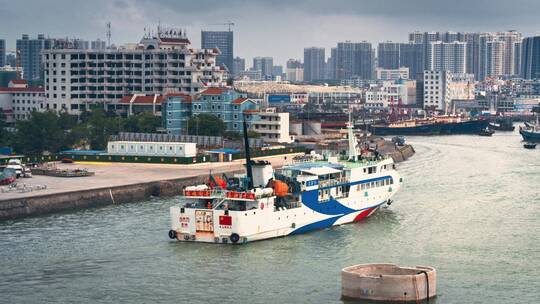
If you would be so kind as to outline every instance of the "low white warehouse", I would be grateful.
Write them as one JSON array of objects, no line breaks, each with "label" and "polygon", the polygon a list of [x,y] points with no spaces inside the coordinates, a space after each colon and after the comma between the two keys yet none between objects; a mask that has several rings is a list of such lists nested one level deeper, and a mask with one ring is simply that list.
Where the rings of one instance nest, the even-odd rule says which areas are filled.
[{"label": "low white warehouse", "polygon": [[160,156],[183,157],[196,157],[196,143],[166,142],[148,142],[126,141],[108,141],[107,153],[111,155],[125,155],[148,156]]}]

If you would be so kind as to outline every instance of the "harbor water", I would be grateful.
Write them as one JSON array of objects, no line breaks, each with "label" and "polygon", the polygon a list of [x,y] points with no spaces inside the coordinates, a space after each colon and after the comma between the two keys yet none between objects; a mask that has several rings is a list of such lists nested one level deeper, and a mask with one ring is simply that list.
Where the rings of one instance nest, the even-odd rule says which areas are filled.
[{"label": "harbor water", "polygon": [[394,199],[394,203],[363,222],[327,229],[306,234],[237,246],[173,242],[168,239],[169,221],[169,207],[176,202],[174,198],[152,200],[11,221],[0,222],[0,294],[2,303],[280,303],[340,303],[340,272],[343,267],[360,263],[388,262],[403,265],[429,265],[437,268],[437,303],[539,303],[540,293],[540,150],[525,150],[517,131],[512,133],[497,132],[493,137],[464,136],[407,137],[407,142],[413,145],[417,154],[397,167],[404,177],[404,186]]}]

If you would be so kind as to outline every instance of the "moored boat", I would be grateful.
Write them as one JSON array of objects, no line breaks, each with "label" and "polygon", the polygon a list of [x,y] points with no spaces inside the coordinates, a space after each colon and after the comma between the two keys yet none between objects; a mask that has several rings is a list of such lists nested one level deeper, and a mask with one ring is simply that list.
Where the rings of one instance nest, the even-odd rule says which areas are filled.
[{"label": "moored boat", "polygon": [[511,118],[509,117],[496,117],[493,121],[489,123],[489,128],[493,130],[500,131],[514,131],[515,127],[513,126],[513,122]]},{"label": "moored boat", "polygon": [[533,112],[535,112],[536,118],[536,123],[531,123],[525,122],[525,126],[521,126],[520,125],[519,132],[522,136],[524,141],[531,142],[536,142],[536,143],[540,142],[540,105],[538,106],[533,108]]},{"label": "moored boat", "polygon": [[534,126],[529,128],[525,127],[520,127],[519,131],[522,136],[524,141],[533,142],[540,142],[540,130],[538,127]]},{"label": "moored boat", "polygon": [[492,130],[487,127],[484,129],[480,130],[479,135],[482,136],[491,136],[496,132]]},{"label": "moored boat", "polygon": [[528,142],[524,144],[524,148],[529,149],[535,149],[537,144],[535,143]]},{"label": "moored boat", "polygon": [[371,125],[371,132],[375,135],[438,135],[461,134],[476,134],[489,125],[488,120],[480,119],[464,118],[456,116],[437,116],[432,118],[420,119],[406,120],[384,124]]},{"label": "moored boat", "polygon": [[402,181],[391,158],[378,158],[365,159],[358,156],[352,124],[348,123],[349,151],[347,158],[330,157],[326,159],[314,156],[303,158],[301,162],[290,164],[275,171],[269,162],[252,162],[249,155],[249,145],[245,137],[247,174],[226,178],[210,177],[209,183],[185,188],[180,204],[170,208],[171,223],[170,238],[185,241],[237,244],[297,234],[358,221],[371,215],[382,206],[390,203],[393,196],[400,188]]}]

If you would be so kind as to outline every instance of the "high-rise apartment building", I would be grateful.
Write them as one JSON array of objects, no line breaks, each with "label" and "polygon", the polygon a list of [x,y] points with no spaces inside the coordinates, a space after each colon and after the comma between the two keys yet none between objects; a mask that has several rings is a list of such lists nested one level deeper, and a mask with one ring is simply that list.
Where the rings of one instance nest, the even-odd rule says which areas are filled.
[{"label": "high-rise apartment building", "polygon": [[516,31],[508,31],[506,32],[500,32],[496,33],[497,40],[504,43],[503,60],[503,66],[502,75],[519,75],[519,71],[521,51],[522,34]]},{"label": "high-rise apartment building", "polygon": [[409,68],[409,77],[415,80],[417,75],[422,73],[424,69],[424,47],[422,43],[409,42],[411,43],[401,43],[399,53],[400,57],[400,67],[405,67]]},{"label": "high-rise apartment building", "polygon": [[330,79],[332,80],[337,79],[336,73],[337,53],[337,48],[331,48],[331,52],[329,57],[325,66],[325,73],[326,79]]},{"label": "high-rise apartment building", "polygon": [[245,71],[246,69],[245,60],[244,58],[236,57],[233,60],[233,70],[236,76],[237,75],[240,73]]},{"label": "high-rise apartment building", "polygon": [[273,68],[273,76],[280,76],[280,78],[283,74],[283,66],[281,65],[274,65]]},{"label": "high-rise apartment building", "polygon": [[423,43],[423,41],[424,33],[419,31],[414,31],[416,32],[409,33],[409,37],[408,41],[412,43]]},{"label": "high-rise apartment building", "polygon": [[300,60],[296,59],[288,59],[286,63],[286,67],[287,69],[304,68],[303,64]]},{"label": "high-rise apartment building", "polygon": [[434,42],[430,42],[430,45],[426,54],[427,60],[427,70],[440,71],[449,71],[453,73],[466,73],[466,44],[463,42],[450,42],[450,43],[439,41]]},{"label": "high-rise apartment building", "polygon": [[521,77],[525,79],[540,79],[540,36],[530,37],[524,38],[522,43],[521,64]]},{"label": "high-rise apartment building", "polygon": [[0,67],[2,67],[6,65],[6,44],[4,39],[0,39]]},{"label": "high-rise apartment building", "polygon": [[373,75],[373,66],[374,56],[371,43],[367,42],[354,43],[349,41],[338,43],[337,48],[336,73],[337,79],[349,79],[355,76],[359,77],[361,79],[372,79]]},{"label": "high-rise apartment building", "polygon": [[485,76],[489,77],[494,76],[504,75],[505,69],[505,42],[501,41],[490,41],[486,43],[486,67]]},{"label": "high-rise apartment building", "polygon": [[23,70],[24,78],[31,81],[38,80],[42,80],[43,68],[41,52],[45,49],[49,49],[54,43],[54,39],[46,39],[43,34],[39,34],[36,39],[30,39],[28,34],[23,34],[21,39],[17,39],[16,44],[16,49],[20,58],[20,63]]},{"label": "high-rise apartment building", "polygon": [[46,102],[46,108],[59,111],[65,110],[73,114],[78,114],[88,109],[90,105],[98,104],[112,111],[117,109],[117,102],[127,95],[163,95],[169,93],[197,93],[207,87],[224,85],[224,70],[216,64],[216,58],[221,52],[217,49],[193,49],[183,30],[159,28],[156,35],[146,34],[139,44],[130,44],[120,48],[97,50],[87,50],[63,48],[55,48],[43,50]]},{"label": "high-rise apartment building", "polygon": [[[445,43],[462,42],[466,42],[466,72],[475,74],[476,80],[482,80],[488,77],[509,76],[519,74],[522,34],[516,31],[508,31],[504,32],[468,33],[460,32],[414,32],[409,34],[409,41],[424,44],[424,50],[427,54],[430,48],[429,43],[441,41]],[[497,67],[501,58],[500,47],[503,47],[502,60],[502,70]],[[430,61],[426,55],[424,68],[429,69]]]},{"label": "high-rise apartment building", "polygon": [[286,78],[288,81],[295,82],[300,82],[304,81],[304,66],[300,60],[294,59],[289,59],[286,64]]},{"label": "high-rise apartment building", "polygon": [[308,48],[304,48],[304,81],[311,81],[320,80],[324,79],[325,57],[325,49],[317,47],[312,47]]},{"label": "high-rise apartment building", "polygon": [[107,46],[105,41],[103,41],[99,39],[90,42],[90,48],[94,50],[101,50],[106,49]]},{"label": "high-rise apartment building", "polygon": [[398,69],[400,66],[400,43],[388,42],[383,42],[378,44],[377,55],[378,53],[378,67],[384,69]]},{"label": "high-rise apartment building", "polygon": [[[474,70],[477,80],[482,80],[488,77],[519,75],[519,73],[521,58],[521,33],[514,31],[506,31],[508,32],[488,33],[479,33],[478,44],[478,63]],[[497,68],[500,64],[501,68]]]},{"label": "high-rise apartment building", "polygon": [[253,60],[253,70],[259,71],[261,72],[261,76],[263,79],[269,77],[273,76],[273,58],[271,57],[254,57]]},{"label": "high-rise apartment building", "polygon": [[204,49],[209,49],[218,48],[221,53],[217,58],[216,65],[226,67],[230,74],[234,74],[235,72],[233,69],[234,47],[233,31],[201,31],[201,47]]}]

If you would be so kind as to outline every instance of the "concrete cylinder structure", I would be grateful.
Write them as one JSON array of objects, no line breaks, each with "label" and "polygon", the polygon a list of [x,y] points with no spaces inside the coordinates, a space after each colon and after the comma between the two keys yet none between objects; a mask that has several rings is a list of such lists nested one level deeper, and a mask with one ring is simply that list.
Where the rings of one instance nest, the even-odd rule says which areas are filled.
[{"label": "concrete cylinder structure", "polygon": [[306,121],[308,122],[304,122],[303,129],[304,136],[305,135],[320,135],[322,134],[321,127],[321,123],[316,121]]},{"label": "concrete cylinder structure", "polygon": [[436,297],[436,272],[435,268],[426,266],[406,267],[401,267],[394,264],[359,264],[342,269],[342,295],[343,299],[351,299],[394,302],[413,302],[427,299],[429,293],[429,298]]},{"label": "concrete cylinder structure", "polygon": [[302,124],[303,123],[294,121],[295,122],[290,122],[289,129],[289,133],[292,134],[299,135],[297,136],[303,135],[302,128]]}]

